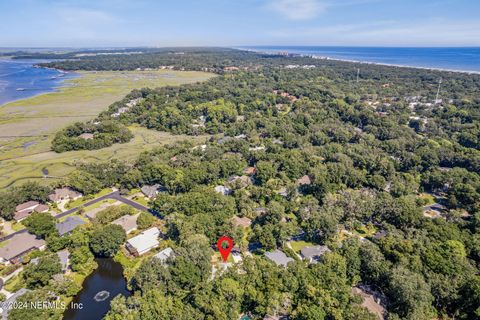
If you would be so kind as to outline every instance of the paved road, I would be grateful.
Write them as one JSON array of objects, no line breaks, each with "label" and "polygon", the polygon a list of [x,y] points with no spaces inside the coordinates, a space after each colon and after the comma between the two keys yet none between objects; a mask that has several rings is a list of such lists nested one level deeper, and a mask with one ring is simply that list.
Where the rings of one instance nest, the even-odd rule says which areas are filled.
[{"label": "paved road", "polygon": [[[125,204],[129,205],[138,210],[151,213],[155,215],[159,218],[162,218],[158,213],[140,204],[129,199],[125,198],[121,196],[119,191],[115,191],[110,193],[88,201],[81,206],[67,210],[55,216],[56,219],[59,219],[75,212],[79,210],[80,208],[89,206],[97,203],[102,201],[106,199],[113,199],[121,202]],[[27,232],[26,228],[18,231],[6,236],[0,240],[2,242],[7,240],[18,234]]]}]

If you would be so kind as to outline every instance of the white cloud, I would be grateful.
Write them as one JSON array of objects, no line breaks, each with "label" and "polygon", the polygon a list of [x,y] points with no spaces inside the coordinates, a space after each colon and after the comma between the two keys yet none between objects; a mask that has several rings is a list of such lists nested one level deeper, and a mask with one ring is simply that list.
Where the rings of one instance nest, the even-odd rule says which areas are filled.
[{"label": "white cloud", "polygon": [[291,20],[307,20],[312,19],[316,17],[322,12],[326,10],[327,6],[323,1],[315,0],[270,0],[268,7],[272,10],[282,15]]},{"label": "white cloud", "polygon": [[300,44],[331,45],[346,45],[375,46],[380,45],[393,46],[397,45],[404,46],[451,46],[480,45],[480,22],[476,21],[452,21],[440,19],[430,19],[425,21],[405,23],[393,20],[381,20],[370,22],[351,24],[339,24],[311,27],[304,27],[274,30],[268,34],[272,37],[273,42]]}]

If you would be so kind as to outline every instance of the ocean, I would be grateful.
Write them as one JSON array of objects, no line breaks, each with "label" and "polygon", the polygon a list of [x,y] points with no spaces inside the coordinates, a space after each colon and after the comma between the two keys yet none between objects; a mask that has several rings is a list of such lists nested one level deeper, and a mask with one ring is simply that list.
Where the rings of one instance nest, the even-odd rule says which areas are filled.
[{"label": "ocean", "polygon": [[0,106],[8,102],[26,98],[43,93],[52,92],[62,85],[64,81],[78,76],[77,74],[68,72],[68,73],[57,70],[42,68],[35,68],[34,65],[45,60],[20,60],[0,59]]},{"label": "ocean", "polygon": [[353,61],[376,63],[391,65],[405,66],[437,69],[470,72],[480,72],[480,47],[444,48],[414,48],[400,47],[396,48],[390,47],[333,47],[311,46],[248,46],[242,48],[256,51],[273,53],[278,52],[285,52],[306,55]]}]

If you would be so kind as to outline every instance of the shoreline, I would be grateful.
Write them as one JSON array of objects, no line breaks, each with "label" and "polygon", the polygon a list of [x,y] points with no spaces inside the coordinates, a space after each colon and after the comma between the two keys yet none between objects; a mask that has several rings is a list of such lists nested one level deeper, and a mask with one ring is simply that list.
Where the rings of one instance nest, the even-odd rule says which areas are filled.
[{"label": "shoreline", "polygon": [[[81,73],[76,72],[72,71],[67,71],[54,68],[40,67],[37,63],[33,63],[31,67],[34,68],[38,68],[57,71],[59,74],[63,74],[58,84],[53,86],[49,89],[45,88],[46,91],[41,92],[28,96],[6,101],[0,104],[0,108],[1,108],[11,103],[14,103],[23,100],[37,97],[43,95],[59,92],[64,88],[68,87],[72,85],[67,82],[71,80],[77,79],[82,77]],[[0,57],[0,60],[13,60],[9,57]],[[23,91],[28,91],[31,89],[27,89]]]},{"label": "shoreline", "polygon": [[[480,71],[472,71],[452,69],[433,67],[427,67],[407,65],[397,64],[393,64],[378,62],[367,61],[347,59],[309,54],[304,54],[293,52],[286,50],[286,52],[290,55],[294,55],[299,57],[316,59],[317,60],[328,60],[368,65],[384,66],[402,68],[407,68],[424,70],[433,71],[446,72],[467,74],[472,75],[480,75]],[[270,55],[278,55],[281,51],[265,51],[260,49],[244,48],[240,47],[235,49],[265,54]]]}]

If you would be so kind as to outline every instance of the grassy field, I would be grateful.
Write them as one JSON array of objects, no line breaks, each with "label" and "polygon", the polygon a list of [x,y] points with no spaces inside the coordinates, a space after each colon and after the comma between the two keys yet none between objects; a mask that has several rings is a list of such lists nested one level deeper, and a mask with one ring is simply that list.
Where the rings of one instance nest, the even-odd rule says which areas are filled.
[{"label": "grassy field", "polygon": [[[172,135],[168,133],[151,130],[140,127],[130,127],[135,136],[129,143],[123,144],[116,144],[110,147],[98,150],[91,150],[73,151],[61,153],[56,153],[51,151],[20,157],[10,160],[6,160],[0,161],[0,189],[29,180],[36,180],[43,184],[49,184],[53,180],[62,178],[75,169],[75,164],[81,161],[103,161],[116,158],[126,161],[131,161],[137,158],[140,153],[161,145],[187,139],[193,139],[204,142],[208,138],[204,136],[193,137],[184,135]],[[43,178],[42,170],[48,169],[50,179]]]},{"label": "grassy field", "polygon": [[44,183],[49,183],[48,179],[43,179],[42,170],[47,169],[50,177],[61,178],[73,170],[76,161],[87,161],[108,160],[114,158],[119,158],[129,160],[134,159],[141,151],[150,149],[159,145],[187,138],[186,136],[175,136],[138,127],[132,127],[135,138],[127,144],[117,145],[97,151],[75,151],[58,154],[49,151],[52,137],[55,132],[69,124],[78,121],[85,121],[94,118],[112,103],[121,99],[134,88],[151,87],[158,87],[168,85],[177,85],[207,80],[214,75],[208,73],[198,72],[163,71],[133,71],[129,72],[79,72],[83,75],[79,78],[68,80],[68,85],[62,88],[57,92],[49,93],[13,102],[0,106],[0,188],[4,188],[26,180],[38,180]]}]

